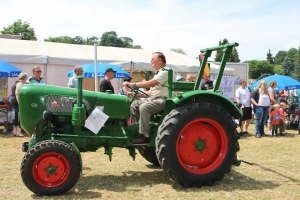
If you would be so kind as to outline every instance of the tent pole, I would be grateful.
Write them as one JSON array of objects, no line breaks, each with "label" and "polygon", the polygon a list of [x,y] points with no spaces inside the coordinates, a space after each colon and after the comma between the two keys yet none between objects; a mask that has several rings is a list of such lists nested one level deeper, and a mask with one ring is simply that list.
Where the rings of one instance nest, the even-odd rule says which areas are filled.
[{"label": "tent pole", "polygon": [[95,41],[94,46],[94,51],[95,55],[94,62],[94,71],[95,77],[94,75],[95,83],[95,90],[93,91],[97,92],[98,90],[98,76],[97,61],[97,44]]}]

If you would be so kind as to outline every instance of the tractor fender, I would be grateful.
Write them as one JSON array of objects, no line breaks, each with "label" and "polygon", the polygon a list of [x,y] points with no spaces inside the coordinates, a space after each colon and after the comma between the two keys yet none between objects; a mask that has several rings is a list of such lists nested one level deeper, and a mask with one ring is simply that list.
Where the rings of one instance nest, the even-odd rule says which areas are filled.
[{"label": "tractor fender", "polygon": [[170,111],[171,110],[179,106],[187,103],[198,102],[209,102],[213,104],[215,104],[221,107],[227,111],[230,115],[236,118],[238,118],[242,117],[242,113],[240,109],[231,101],[226,97],[216,92],[201,90],[196,90],[194,91],[180,92],[170,98],[168,98],[165,104],[165,108]]}]

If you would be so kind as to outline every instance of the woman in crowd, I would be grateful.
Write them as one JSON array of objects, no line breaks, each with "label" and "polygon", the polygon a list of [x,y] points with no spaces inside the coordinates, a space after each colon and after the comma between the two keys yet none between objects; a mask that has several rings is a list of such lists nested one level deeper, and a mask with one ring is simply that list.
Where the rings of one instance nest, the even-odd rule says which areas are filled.
[{"label": "woman in crowd", "polygon": [[14,130],[13,131],[14,136],[18,137],[22,137],[25,136],[21,133],[21,129],[19,117],[18,118],[19,112],[19,108],[18,91],[19,87],[23,84],[25,84],[28,78],[28,77],[27,73],[21,72],[18,77],[19,79],[15,84],[15,90],[13,91],[11,91],[15,93],[15,95],[16,99],[14,107],[15,109],[15,117],[13,123]]},{"label": "woman in crowd", "polygon": [[264,125],[266,121],[268,115],[270,103],[270,97],[266,88],[266,83],[265,81],[261,81],[258,86],[256,90],[254,90],[254,91],[251,98],[251,103],[252,101],[254,111],[256,115],[256,122],[255,127],[256,133],[256,137],[259,138],[262,136],[265,136],[264,129]]},{"label": "woman in crowd", "polygon": [[[277,84],[275,80],[270,81],[270,87],[268,89],[268,91],[271,103],[270,109],[270,113],[273,108],[273,105],[277,104],[278,96],[274,90],[277,86]],[[268,121],[268,135],[272,135],[272,126],[271,119],[269,116]]]}]

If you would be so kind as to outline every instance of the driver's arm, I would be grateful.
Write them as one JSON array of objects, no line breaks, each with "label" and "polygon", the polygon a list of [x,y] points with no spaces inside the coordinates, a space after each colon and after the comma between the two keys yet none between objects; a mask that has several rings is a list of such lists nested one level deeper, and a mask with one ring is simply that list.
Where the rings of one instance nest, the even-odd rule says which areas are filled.
[{"label": "driver's arm", "polygon": [[123,82],[124,87],[125,86],[128,85],[132,87],[139,88],[149,88],[159,84],[160,83],[156,80],[154,79],[150,79],[152,80],[139,82],[137,83]]}]

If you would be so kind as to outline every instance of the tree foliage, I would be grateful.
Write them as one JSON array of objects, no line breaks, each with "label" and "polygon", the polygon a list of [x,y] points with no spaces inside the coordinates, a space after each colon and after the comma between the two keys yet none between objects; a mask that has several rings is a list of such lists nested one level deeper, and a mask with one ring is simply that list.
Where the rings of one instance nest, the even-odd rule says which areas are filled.
[{"label": "tree foliage", "polygon": [[267,54],[267,62],[268,60],[270,64],[274,64],[274,62],[271,52],[270,48]]},{"label": "tree foliage", "polygon": [[23,22],[22,21],[21,19],[18,20],[13,23],[13,24],[6,27],[3,27],[3,29],[1,32],[1,34],[19,35],[20,35],[23,37],[20,39],[25,40],[37,40],[34,29],[33,29],[27,21]]},{"label": "tree foliage", "polygon": [[265,61],[252,60],[248,62],[249,64],[249,78],[253,79],[257,79],[263,75],[264,74],[274,74],[273,65],[269,63],[269,62],[265,60]]},{"label": "tree foliage", "polygon": [[294,78],[299,81],[300,81],[300,47],[299,45],[297,59],[295,64],[295,68],[294,72],[293,77]]},{"label": "tree foliage", "polygon": [[130,48],[141,49],[141,46],[139,45],[133,45],[133,39],[128,37],[122,37],[118,38],[118,36],[116,32],[114,31],[109,31],[111,32],[107,32],[103,33],[100,39],[100,43],[98,43],[102,46],[122,47],[126,48]]},{"label": "tree foliage", "polygon": [[170,51],[172,51],[185,55],[187,55],[185,51],[183,49],[179,48],[175,49],[177,48],[171,48]]},{"label": "tree foliage", "polygon": [[274,60],[274,64],[277,64],[282,65],[283,62],[287,54],[287,52],[282,50],[281,50],[275,55]]},{"label": "tree foliage", "polygon": [[284,69],[283,71],[282,65],[274,65],[274,66],[273,70],[275,74],[283,75],[284,73]]},{"label": "tree foliage", "polygon": [[124,47],[124,46],[123,42],[121,38],[118,38],[117,33],[114,31],[109,31],[111,32],[107,32],[103,33],[100,39],[100,46],[105,46],[120,47]]},{"label": "tree foliage", "polygon": [[134,45],[133,43],[133,39],[132,39],[128,37],[122,37],[118,38],[117,32],[113,31],[109,31],[111,32],[107,32],[103,33],[99,42],[99,38],[95,36],[93,36],[89,38],[84,39],[83,37],[79,36],[77,36],[73,38],[68,36],[50,37],[47,39],[45,39],[45,41],[61,43],[77,44],[88,45],[94,45],[95,43],[99,46],[104,46],[121,47],[128,48],[141,49],[143,48],[139,45]]},{"label": "tree foliage", "polygon": [[73,38],[68,36],[61,36],[57,37],[50,37],[47,39],[44,40],[50,42],[64,43],[71,44],[75,44],[75,42]]},{"label": "tree foliage", "polygon": [[295,66],[296,63],[298,59],[298,50],[295,48],[291,48],[287,53],[287,54],[282,64],[282,67],[284,71],[284,75],[288,76],[292,76],[294,74]]},{"label": "tree foliage", "polygon": [[[233,49],[231,53],[228,57],[227,62],[240,62],[239,55],[237,50],[234,46]],[[221,62],[223,54],[222,49],[220,49],[216,51],[215,63],[216,62]],[[225,37],[222,42],[220,39],[218,46],[222,45],[230,43],[229,42]]]}]

